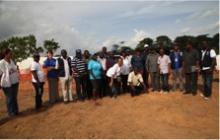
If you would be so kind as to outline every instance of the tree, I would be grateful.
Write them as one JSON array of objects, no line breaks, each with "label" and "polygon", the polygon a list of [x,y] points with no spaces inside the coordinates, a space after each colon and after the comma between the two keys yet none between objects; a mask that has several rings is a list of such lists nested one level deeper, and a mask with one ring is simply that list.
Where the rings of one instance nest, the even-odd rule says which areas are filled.
[{"label": "tree", "polygon": [[54,39],[50,39],[52,40],[45,40],[43,46],[47,51],[49,50],[56,51],[59,47],[60,49],[59,43],[54,41]]},{"label": "tree", "polygon": [[15,62],[19,62],[27,58],[33,54],[35,53],[39,53],[43,52],[43,48],[39,47],[36,47],[36,39],[34,35],[27,35],[29,36],[19,37],[12,37],[6,40],[4,40],[1,42],[0,43],[0,49],[1,53],[5,48],[8,48],[12,50],[13,54],[13,58]]},{"label": "tree", "polygon": [[147,43],[148,46],[152,46],[153,43],[153,39],[149,38],[145,38],[139,42],[137,46],[137,48],[144,48],[144,47]]},{"label": "tree", "polygon": [[171,47],[172,45],[172,41],[169,37],[165,35],[160,35],[162,36],[158,36],[156,39],[157,45],[161,45],[166,48],[167,47]]},{"label": "tree", "polygon": [[211,47],[215,50],[218,55],[219,53],[219,33],[216,33],[212,38],[212,40],[210,44]]},{"label": "tree", "polygon": [[191,36],[187,36],[185,35],[183,36],[179,36],[175,38],[174,42],[177,43],[181,51],[182,50],[183,51],[185,49],[186,45],[189,40],[192,40],[192,42],[195,42],[195,37]]}]

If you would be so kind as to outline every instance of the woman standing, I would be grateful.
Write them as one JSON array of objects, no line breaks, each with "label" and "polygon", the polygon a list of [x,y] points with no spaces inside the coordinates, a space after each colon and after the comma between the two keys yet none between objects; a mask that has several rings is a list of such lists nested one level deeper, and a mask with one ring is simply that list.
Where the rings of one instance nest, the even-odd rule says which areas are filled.
[{"label": "woman standing", "polygon": [[90,75],[90,79],[92,84],[93,90],[93,97],[96,102],[97,97],[100,96],[100,86],[101,82],[102,70],[102,66],[97,60],[97,55],[95,55],[97,54],[93,55],[91,60],[90,60],[88,64],[88,68]]},{"label": "woman standing", "polygon": [[44,65],[43,67],[47,69],[48,73],[47,74],[48,81],[49,91],[49,102],[52,104],[58,101],[59,101],[58,84],[58,73],[56,69],[55,68],[56,64],[56,60],[57,59],[53,58],[53,51],[51,50],[50,49],[47,53],[48,58],[44,61]]},{"label": "woman standing", "polygon": [[13,116],[18,115],[19,110],[18,109],[17,97],[19,84],[19,74],[17,66],[15,64],[12,59],[12,53],[10,49],[5,49],[3,53],[3,58],[4,59],[0,60],[0,88],[2,88],[6,97],[7,109],[9,116]]}]

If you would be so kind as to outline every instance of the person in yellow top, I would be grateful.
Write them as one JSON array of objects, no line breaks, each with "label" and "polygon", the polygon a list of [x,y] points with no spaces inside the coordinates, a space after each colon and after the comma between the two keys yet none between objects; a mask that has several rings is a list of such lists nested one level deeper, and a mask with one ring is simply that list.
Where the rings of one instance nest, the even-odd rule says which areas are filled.
[{"label": "person in yellow top", "polygon": [[129,73],[128,80],[128,84],[130,88],[131,95],[132,97],[136,95],[138,95],[143,91],[147,88],[146,87],[144,83],[143,78],[141,74],[137,68],[133,68],[135,69],[133,71]]}]

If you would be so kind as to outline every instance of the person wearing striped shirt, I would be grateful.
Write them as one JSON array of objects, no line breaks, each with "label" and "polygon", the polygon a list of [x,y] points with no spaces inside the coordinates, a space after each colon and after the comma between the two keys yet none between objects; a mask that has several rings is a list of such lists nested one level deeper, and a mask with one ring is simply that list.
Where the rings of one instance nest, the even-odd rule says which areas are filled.
[{"label": "person wearing striped shirt", "polygon": [[78,99],[78,100],[82,101],[87,98],[88,98],[87,91],[87,85],[85,84],[89,83],[86,81],[88,80],[87,77],[87,68],[86,63],[82,56],[82,53],[80,49],[77,49],[76,51],[76,55],[71,62],[71,66],[73,74],[73,78],[75,79],[76,87],[76,91]]}]

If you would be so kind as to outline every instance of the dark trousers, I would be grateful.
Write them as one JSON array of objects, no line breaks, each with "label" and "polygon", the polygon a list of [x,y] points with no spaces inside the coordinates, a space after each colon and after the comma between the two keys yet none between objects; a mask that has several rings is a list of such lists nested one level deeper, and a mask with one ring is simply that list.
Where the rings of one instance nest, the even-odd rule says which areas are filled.
[{"label": "dark trousers", "polygon": [[42,99],[44,88],[43,89],[44,85],[44,82],[36,83],[32,82],[34,83],[32,83],[35,89],[36,94],[35,97],[35,108],[38,109],[38,108],[42,107]]},{"label": "dark trousers", "polygon": [[86,85],[86,87],[87,85],[86,90],[89,100],[92,96],[92,91],[93,89],[92,84],[90,80],[89,75],[85,76],[87,77],[86,80],[87,78],[86,83],[87,81]]},{"label": "dark trousers", "polygon": [[203,90],[205,98],[206,97],[210,97],[212,93],[212,85],[213,73],[209,71],[211,70],[203,70],[202,72],[203,82],[204,90]]},{"label": "dark trousers", "polygon": [[76,86],[76,90],[77,94],[79,100],[85,100],[83,99],[88,98],[87,89],[87,85],[88,81],[86,80],[88,80],[86,75],[83,76],[75,77]]},{"label": "dark trousers", "polygon": [[131,88],[130,86],[130,91],[132,96],[138,95],[142,92],[143,88],[142,86],[134,86],[134,88]]},{"label": "dark trousers", "polygon": [[122,85],[122,89],[124,93],[125,93],[129,91],[128,88],[128,84],[127,86],[128,81],[127,83],[128,77],[128,75],[121,75]]},{"label": "dark trousers", "polygon": [[159,83],[160,79],[159,74],[158,72],[150,72],[149,74],[150,76],[152,89],[155,90],[159,90],[160,88],[160,81]]},{"label": "dark trousers", "polygon": [[100,93],[101,95],[100,96],[102,97],[107,95],[108,92],[109,94],[109,92],[108,88],[109,90],[108,85],[108,80],[107,76],[103,75],[101,81],[100,85],[101,85],[100,89]]},{"label": "dark trousers", "polygon": [[148,81],[149,77],[149,74],[147,70],[145,69],[144,68],[143,72],[142,76],[143,75],[144,84],[145,84],[148,89],[149,87]]},{"label": "dark trousers", "polygon": [[160,78],[162,83],[161,86],[162,84],[162,90],[165,91],[169,91],[168,77],[168,74],[160,74]]},{"label": "dark trousers", "polygon": [[191,72],[193,73],[186,73],[185,76],[185,89],[187,93],[191,93],[196,94],[197,90],[197,73],[195,72]]},{"label": "dark trousers", "polygon": [[6,97],[7,110],[9,115],[12,116],[17,115],[19,111],[18,106],[17,100],[18,88],[19,84],[13,84],[11,87],[3,88],[4,93]]}]

